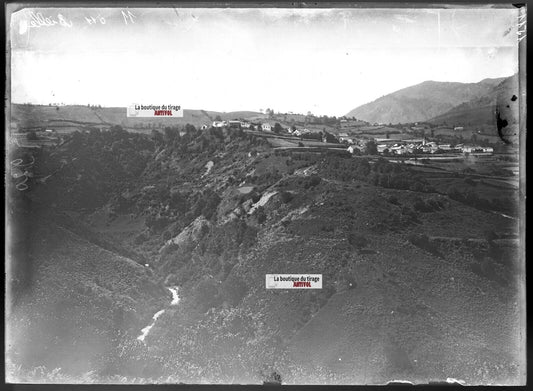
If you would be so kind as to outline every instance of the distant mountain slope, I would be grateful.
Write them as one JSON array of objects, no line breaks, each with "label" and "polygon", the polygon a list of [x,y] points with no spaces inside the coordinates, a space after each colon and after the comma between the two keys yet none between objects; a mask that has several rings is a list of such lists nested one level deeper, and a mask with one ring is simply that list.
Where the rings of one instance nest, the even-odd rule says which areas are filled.
[{"label": "distant mountain slope", "polygon": [[469,101],[477,97],[484,96],[503,80],[502,77],[497,79],[485,79],[477,83],[440,82],[432,81],[426,81],[417,85],[405,88],[382,97],[374,101],[358,107],[345,115],[349,117],[355,117],[373,123],[405,123],[428,120],[446,112],[459,104]]},{"label": "distant mountain slope", "polygon": [[[431,119],[430,122],[440,124],[444,123],[457,125],[492,124],[496,124],[496,110],[498,109],[501,115],[506,118],[509,124],[518,123],[518,74],[505,79],[496,85],[483,96],[476,97],[455,107],[450,110]],[[517,97],[514,100],[513,96]]]}]

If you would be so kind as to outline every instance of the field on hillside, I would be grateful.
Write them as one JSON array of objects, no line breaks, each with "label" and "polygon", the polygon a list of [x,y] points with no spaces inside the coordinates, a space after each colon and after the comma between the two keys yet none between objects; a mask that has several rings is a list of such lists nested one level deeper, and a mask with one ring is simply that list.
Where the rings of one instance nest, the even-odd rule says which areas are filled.
[{"label": "field on hillside", "polygon": [[480,157],[445,163],[432,161],[413,166],[413,172],[421,173],[431,186],[437,191],[474,207],[511,216],[516,219],[519,215],[519,198],[518,194],[519,178],[517,174],[518,164],[501,161],[494,157]]},{"label": "field on hillside", "polygon": [[257,112],[245,111],[240,111],[227,113],[201,110],[184,109],[184,116],[180,118],[163,117],[159,118],[137,118],[127,117],[126,107],[100,107],[78,106],[72,105],[60,106],[27,105],[15,104],[11,106],[11,123],[16,125],[20,128],[43,127],[52,128],[59,131],[78,125],[78,128],[85,126],[107,127],[113,125],[120,125],[125,128],[136,131],[149,133],[153,129],[161,129],[168,126],[191,124],[198,128],[204,125],[210,126],[218,115],[223,120],[229,120],[243,118],[252,118],[259,120],[268,117]]}]

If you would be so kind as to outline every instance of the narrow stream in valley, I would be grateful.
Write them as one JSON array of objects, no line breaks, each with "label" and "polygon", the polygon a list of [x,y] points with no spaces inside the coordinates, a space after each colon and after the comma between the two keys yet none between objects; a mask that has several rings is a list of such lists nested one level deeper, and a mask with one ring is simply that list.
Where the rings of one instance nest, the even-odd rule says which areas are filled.
[{"label": "narrow stream in valley", "polygon": [[491,213],[501,216],[505,218],[516,220],[520,220],[516,217],[511,216],[498,212],[494,211],[490,211]]},{"label": "narrow stream in valley", "polygon": [[[165,309],[162,309],[154,314],[152,318],[152,322],[147,326],[140,331],[142,331],[141,335],[138,336],[137,339],[144,342],[144,341],[146,337],[149,333],[152,328],[155,324],[157,320],[165,311]],[[176,305],[179,303],[180,299],[178,295],[178,287],[167,287],[167,288],[172,294],[172,300],[170,304],[171,305]]]}]

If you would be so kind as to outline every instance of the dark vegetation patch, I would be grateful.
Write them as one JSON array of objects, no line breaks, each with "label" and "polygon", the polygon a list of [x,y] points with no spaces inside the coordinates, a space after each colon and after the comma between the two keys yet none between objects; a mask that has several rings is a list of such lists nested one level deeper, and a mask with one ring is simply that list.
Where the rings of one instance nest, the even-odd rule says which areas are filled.
[{"label": "dark vegetation patch", "polygon": [[515,248],[511,246],[505,246],[498,244],[491,240],[488,240],[488,245],[481,248],[471,250],[473,260],[470,264],[470,270],[474,273],[489,280],[493,281],[504,287],[512,287],[517,283],[517,279],[519,275],[518,259],[518,255]]},{"label": "dark vegetation patch", "polygon": [[281,180],[278,184],[278,188],[286,190],[295,190],[299,189],[308,190],[312,189],[318,186],[322,182],[322,178],[319,175],[313,174],[309,176],[303,176],[291,177]]},{"label": "dark vegetation patch", "polygon": [[445,209],[447,205],[446,201],[442,199],[433,197],[429,198],[423,199],[419,197],[415,197],[413,204],[413,207],[416,211],[425,213],[429,213],[439,211]]},{"label": "dark vegetation patch", "polygon": [[414,245],[440,258],[443,258],[443,255],[440,251],[438,245],[425,234],[419,234],[413,233],[408,236],[408,241]]},{"label": "dark vegetation patch", "polygon": [[515,216],[518,214],[518,200],[513,199],[516,197],[506,197],[508,196],[500,197],[488,198],[479,194],[478,192],[471,190],[460,190],[456,187],[452,187],[447,192],[449,197],[454,200],[483,211],[496,211]]},{"label": "dark vegetation patch", "polygon": [[282,223],[286,228],[286,232],[287,232],[293,235],[305,236],[306,237],[312,236],[329,237],[335,237],[335,223],[332,219],[322,218],[315,218],[313,219],[295,219],[291,221],[286,220]]},{"label": "dark vegetation patch", "polygon": [[348,241],[350,245],[356,249],[362,249],[366,247],[370,244],[370,242],[367,238],[367,237],[361,234],[353,232],[351,232],[348,236]]},{"label": "dark vegetation patch", "polygon": [[381,157],[371,164],[369,159],[364,157],[356,158],[333,155],[327,155],[320,163],[320,171],[324,176],[348,182],[356,180],[364,181],[381,187],[420,192],[433,192],[434,190],[424,179],[423,177],[413,171],[406,165],[391,163]]}]

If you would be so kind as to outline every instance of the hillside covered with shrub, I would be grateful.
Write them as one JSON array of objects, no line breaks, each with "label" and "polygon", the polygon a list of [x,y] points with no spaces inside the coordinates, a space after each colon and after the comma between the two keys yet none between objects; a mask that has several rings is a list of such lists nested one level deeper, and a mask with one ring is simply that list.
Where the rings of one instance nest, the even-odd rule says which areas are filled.
[{"label": "hillside covered with shrub", "polygon": [[[515,220],[496,213],[492,205],[473,205],[470,199],[437,190],[424,177],[407,166],[370,157],[274,150],[265,138],[238,130],[212,128],[202,131],[187,125],[145,135],[128,133],[118,126],[106,132],[75,133],[66,144],[36,154],[35,173],[29,192],[13,192],[13,219],[28,222],[19,231],[33,233],[21,239],[20,249],[32,242],[26,258],[30,266],[15,274],[25,281],[14,288],[12,325],[27,324],[27,316],[42,327],[20,328],[20,338],[37,341],[32,354],[12,355],[18,376],[35,377],[35,367],[44,366],[52,380],[80,376],[90,382],[109,382],[118,377],[143,382],[226,383],[385,383],[394,378],[417,380],[456,378],[469,382],[481,379],[494,383],[512,381],[522,369],[516,353],[520,346],[519,275],[516,245],[501,238],[501,232],[516,230]],[[264,280],[268,273],[314,273],[324,275],[322,290],[266,290]],[[136,339],[153,314],[165,308],[143,343]],[[171,286],[179,286],[180,305],[168,306]],[[74,356],[71,346],[79,346],[80,362],[66,362]]]}]

